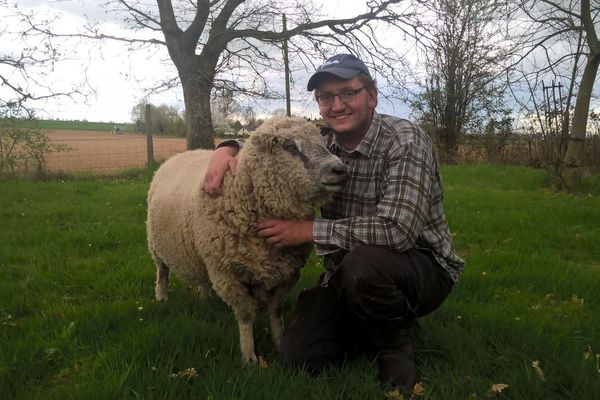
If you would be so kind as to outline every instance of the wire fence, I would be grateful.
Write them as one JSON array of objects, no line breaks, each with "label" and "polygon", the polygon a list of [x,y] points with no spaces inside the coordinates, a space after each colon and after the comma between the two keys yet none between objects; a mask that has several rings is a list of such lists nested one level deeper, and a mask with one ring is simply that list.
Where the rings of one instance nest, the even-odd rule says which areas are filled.
[{"label": "wire fence", "polygon": [[[147,149],[146,134],[114,134],[110,132],[54,130],[47,133],[53,144],[66,148],[66,150],[52,152],[46,155],[46,171],[52,173],[62,172],[69,173],[83,172],[98,175],[114,174],[127,169],[144,167],[147,163]],[[459,145],[458,163],[489,162],[503,164],[541,167],[551,165],[555,162],[557,145],[552,138],[544,138],[538,135],[513,135],[505,136],[474,135],[463,137]],[[154,162],[159,162],[186,150],[186,139],[153,135]],[[585,146],[585,164],[593,171],[600,171],[600,136],[595,135],[586,139]],[[216,144],[223,139],[215,139]]]},{"label": "wire fence", "polygon": [[[558,153],[560,137],[536,135],[470,135],[463,137],[459,148],[458,161],[467,163],[478,162],[483,162],[510,165],[541,167],[547,166],[562,162],[563,156]],[[594,172],[600,171],[600,136],[596,135],[585,138],[583,161],[585,166]]]},{"label": "wire fence", "polygon": [[[63,151],[55,151],[46,156],[46,168],[48,172],[85,172],[102,175],[109,174],[132,168],[144,167],[147,163],[147,151],[146,136],[141,134],[113,134],[109,132],[77,131],[50,131],[48,135],[54,144],[67,148]],[[166,159],[175,154],[186,150],[186,142],[184,138],[153,136],[154,161],[159,162]]]}]

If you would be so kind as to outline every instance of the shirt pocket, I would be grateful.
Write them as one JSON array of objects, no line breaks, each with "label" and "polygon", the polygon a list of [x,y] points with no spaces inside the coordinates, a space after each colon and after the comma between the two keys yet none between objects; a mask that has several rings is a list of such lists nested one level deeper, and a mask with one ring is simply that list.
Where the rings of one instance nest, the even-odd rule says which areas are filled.
[{"label": "shirt pocket", "polygon": [[381,199],[383,194],[382,187],[383,187],[382,164],[382,160],[362,160],[356,165],[357,169],[354,174],[356,185],[353,189],[353,196],[356,202],[358,215],[368,216],[375,215],[377,209],[377,205]]}]

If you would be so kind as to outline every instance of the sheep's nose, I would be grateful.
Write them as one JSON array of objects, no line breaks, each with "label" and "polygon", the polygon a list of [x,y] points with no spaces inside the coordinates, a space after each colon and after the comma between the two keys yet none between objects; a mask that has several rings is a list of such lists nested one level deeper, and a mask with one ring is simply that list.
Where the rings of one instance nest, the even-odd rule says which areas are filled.
[{"label": "sheep's nose", "polygon": [[347,173],[347,167],[343,164],[337,164],[333,166],[332,165],[331,172],[334,174],[341,177],[346,175]]}]

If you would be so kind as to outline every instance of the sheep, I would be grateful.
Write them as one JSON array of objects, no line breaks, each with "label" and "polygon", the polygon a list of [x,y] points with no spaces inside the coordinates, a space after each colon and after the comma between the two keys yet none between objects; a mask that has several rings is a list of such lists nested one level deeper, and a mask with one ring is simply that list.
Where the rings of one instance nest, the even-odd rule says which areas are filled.
[{"label": "sheep", "polygon": [[250,137],[237,156],[238,164],[235,176],[228,172],[223,180],[223,196],[212,197],[201,190],[204,173],[213,152],[208,150],[187,151],[169,159],[155,172],[148,195],[147,233],[149,251],[156,267],[155,296],[157,300],[167,300],[169,272],[173,272],[177,277],[198,287],[200,293],[208,293],[211,289],[232,308],[238,323],[242,360],[248,364],[256,363],[252,325],[260,300],[265,301],[270,317],[272,339],[278,348],[283,334],[282,305],[289,292],[297,282],[312,247],[308,244],[286,249],[274,247],[256,235],[257,222],[268,218],[305,220],[313,217],[316,208],[331,200],[333,193],[341,191],[346,178],[346,166],[324,147],[317,127],[301,118],[274,118],[264,122]]}]

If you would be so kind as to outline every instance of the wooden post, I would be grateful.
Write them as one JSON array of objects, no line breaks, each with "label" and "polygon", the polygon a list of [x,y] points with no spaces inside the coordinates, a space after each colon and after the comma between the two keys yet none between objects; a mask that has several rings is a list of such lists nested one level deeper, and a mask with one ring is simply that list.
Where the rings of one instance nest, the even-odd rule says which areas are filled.
[{"label": "wooden post", "polygon": [[153,142],[152,134],[151,117],[151,104],[146,104],[145,112],[146,132],[147,156],[147,166],[151,166],[154,165]]},{"label": "wooden post", "polygon": [[[289,68],[288,49],[287,38],[284,38],[283,43],[283,55],[284,59],[285,79],[286,106],[286,115],[291,118],[291,110],[290,87],[290,73]],[[287,32],[286,16],[284,12],[283,17],[283,33]]]}]

